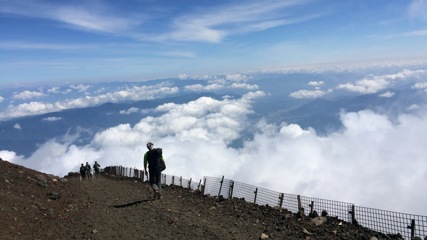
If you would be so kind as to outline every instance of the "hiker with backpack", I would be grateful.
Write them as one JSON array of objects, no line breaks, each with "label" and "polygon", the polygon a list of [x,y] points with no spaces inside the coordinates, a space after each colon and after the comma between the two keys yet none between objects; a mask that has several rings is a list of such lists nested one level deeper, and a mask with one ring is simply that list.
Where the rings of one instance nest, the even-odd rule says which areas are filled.
[{"label": "hiker with backpack", "polygon": [[96,160],[93,166],[93,168],[96,176],[97,175],[99,174],[99,170],[100,166],[97,162]]},{"label": "hiker with backpack", "polygon": [[91,167],[88,163],[87,161],[85,166],[86,170],[86,177],[89,179],[90,178],[92,174],[91,171]]},{"label": "hiker with backpack", "polygon": [[[154,144],[152,142],[148,142],[147,145],[148,150],[144,155],[144,165],[145,175],[147,176],[149,172],[149,180],[150,184],[154,191],[154,198],[157,199],[161,199],[162,197],[161,174],[161,173],[166,167],[164,159],[163,160],[162,149],[160,148],[153,148]],[[147,163],[149,171],[147,173]]]},{"label": "hiker with backpack", "polygon": [[86,168],[83,164],[82,162],[80,168],[80,173],[81,177],[80,175],[80,180],[85,180],[86,176]]}]

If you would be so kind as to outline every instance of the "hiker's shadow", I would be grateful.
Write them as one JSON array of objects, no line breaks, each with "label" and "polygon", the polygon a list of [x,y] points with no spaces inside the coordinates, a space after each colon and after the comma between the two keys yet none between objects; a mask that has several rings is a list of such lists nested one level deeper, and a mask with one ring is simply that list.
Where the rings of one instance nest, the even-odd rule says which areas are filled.
[{"label": "hiker's shadow", "polygon": [[141,200],[129,203],[128,203],[117,205],[110,206],[110,207],[117,208],[124,208],[136,205],[143,203],[150,202],[154,200],[148,199],[144,199],[146,200]]}]

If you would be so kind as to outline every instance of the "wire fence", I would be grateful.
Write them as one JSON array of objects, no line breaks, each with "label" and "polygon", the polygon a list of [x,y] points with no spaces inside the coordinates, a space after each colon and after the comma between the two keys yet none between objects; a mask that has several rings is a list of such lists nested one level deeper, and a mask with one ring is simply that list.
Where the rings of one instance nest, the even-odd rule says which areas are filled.
[{"label": "wire fence", "polygon": [[[217,196],[222,196],[225,198],[242,198],[249,202],[260,205],[266,205],[283,208],[295,213],[311,216],[319,216],[317,215],[336,217],[341,220],[365,227],[389,235],[395,235],[399,234],[406,239],[412,239],[416,236],[427,240],[427,216],[416,215],[356,206],[352,203],[341,202],[278,192],[235,181],[229,179],[214,177],[205,177],[197,181],[167,174],[162,174],[162,184],[179,186],[191,189],[197,189],[201,191],[206,195]],[[124,177],[138,178],[146,182],[144,171],[133,168],[128,168],[120,166],[112,166],[104,168],[104,173]]]}]

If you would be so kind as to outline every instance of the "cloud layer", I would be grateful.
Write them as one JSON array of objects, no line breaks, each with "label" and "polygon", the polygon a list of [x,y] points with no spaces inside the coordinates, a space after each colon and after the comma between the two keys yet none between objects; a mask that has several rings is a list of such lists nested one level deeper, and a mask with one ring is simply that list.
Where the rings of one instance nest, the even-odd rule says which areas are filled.
[{"label": "cloud layer", "polygon": [[[0,157],[44,172],[62,175],[77,170],[80,163],[98,161],[102,166],[115,165],[143,168],[143,155],[146,151],[145,142],[153,141],[156,147],[162,147],[168,166],[166,173],[188,178],[199,179],[205,176],[221,176],[277,191],[355,203],[356,205],[427,215],[427,194],[423,190],[423,185],[427,180],[427,161],[425,161],[425,149],[424,138],[427,134],[427,113],[420,109],[412,115],[401,115],[396,122],[392,122],[385,116],[369,111],[342,113],[341,120],[345,127],[344,131],[325,136],[318,136],[313,129],[303,129],[295,124],[270,125],[261,120],[257,125],[247,127],[247,115],[252,114],[251,105],[256,99],[265,95],[262,91],[245,94],[242,98],[217,100],[204,97],[185,104],[164,104],[154,110],[161,114],[157,117],[146,117],[134,126],[127,124],[119,125],[98,133],[90,144],[80,147],[74,144],[78,139],[78,135],[68,136],[45,143],[33,155],[26,159],[9,151],[0,151]],[[252,140],[246,140],[242,148],[230,148],[228,144],[239,137],[243,129],[250,127],[257,132]]]}]

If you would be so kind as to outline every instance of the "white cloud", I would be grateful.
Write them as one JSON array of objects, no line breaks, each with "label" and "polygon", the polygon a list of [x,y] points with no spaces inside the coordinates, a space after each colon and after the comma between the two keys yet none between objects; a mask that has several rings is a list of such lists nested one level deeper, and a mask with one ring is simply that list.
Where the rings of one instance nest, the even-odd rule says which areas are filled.
[{"label": "white cloud", "polygon": [[24,161],[23,157],[21,156],[16,155],[16,153],[12,151],[2,150],[0,150],[0,158],[4,160],[8,160],[9,161],[13,159],[13,160],[18,162],[19,161]]},{"label": "white cloud", "polygon": [[227,146],[228,143],[240,136],[240,131],[247,126],[246,116],[251,113],[251,101],[265,93],[259,92],[246,95],[240,99],[225,99],[220,101],[209,98],[203,98],[184,104],[165,104],[155,109],[161,113],[158,117],[146,117],[133,127],[128,124],[119,125],[98,133],[90,144],[80,147],[73,145],[71,140],[62,143],[51,141],[42,145],[38,151],[27,159],[6,151],[0,151],[0,157],[25,166],[60,175],[66,174],[70,171],[77,171],[82,159],[91,163],[98,161],[103,167],[109,165],[122,165],[142,169],[146,141],[153,141],[157,147],[163,147],[168,167],[165,173],[196,179],[206,176],[226,176],[227,178],[282,192],[355,203],[356,205],[418,214],[427,214],[427,194],[422,190],[427,179],[427,163],[425,159],[425,149],[424,138],[427,134],[427,113],[420,108],[412,115],[400,115],[397,122],[391,121],[385,116],[369,111],[350,113],[342,113],[341,120],[346,129],[327,136],[318,136],[314,130],[302,128],[296,124],[276,126],[262,122],[250,127],[257,131],[254,139],[245,141],[243,148],[234,149]]},{"label": "white cloud", "polygon": [[179,74],[178,77],[179,79],[184,80],[189,78],[189,76],[187,74],[183,73],[181,74]]},{"label": "white cloud", "polygon": [[216,84],[203,85],[201,84],[196,84],[192,85],[188,85],[183,88],[190,91],[200,91],[198,92],[207,91],[212,91],[219,90],[225,88],[225,86],[224,85]]},{"label": "white cloud", "polygon": [[45,117],[47,118],[43,118],[42,121],[51,122],[62,120],[62,118],[60,117]]},{"label": "white cloud", "polygon": [[[259,85],[246,83],[247,80],[250,79],[250,76],[243,74],[230,74],[223,76],[219,77],[215,75],[209,76],[205,75],[200,78],[198,77],[193,77],[196,79],[202,79],[207,80],[208,84],[206,85],[198,84],[188,85],[183,88],[190,91],[196,91],[200,92],[207,91],[213,91],[220,90],[228,88],[239,89],[244,89],[252,91],[259,89]],[[182,77],[189,78],[187,75],[182,75]]]},{"label": "white cloud", "polygon": [[1,95],[0,97],[0,102],[1,104],[4,100],[4,99]]},{"label": "white cloud", "polygon": [[78,91],[79,92],[86,92],[91,86],[92,85],[82,84],[78,84],[76,85],[71,85],[70,88]]},{"label": "white cloud", "polygon": [[16,129],[21,130],[22,129],[19,123],[16,123],[13,127]]},{"label": "white cloud", "polygon": [[[419,191],[427,178],[427,173],[422,140],[422,134],[427,131],[427,123],[425,116],[417,116],[401,115],[397,125],[392,124],[386,117],[369,111],[364,111],[356,113],[347,113],[342,115],[342,121],[347,130],[325,137],[317,136],[314,131],[304,130],[295,125],[285,125],[280,128],[263,126],[264,132],[257,135],[253,141],[248,142],[239,155],[245,160],[240,172],[244,174],[235,173],[239,178],[243,176],[245,182],[265,183],[265,187],[286,192],[356,203],[358,205],[384,209],[422,214],[427,213],[427,208],[420,202],[427,201],[427,194]],[[259,165],[259,158],[264,160],[261,168]],[[407,164],[407,159],[411,159],[411,164]],[[400,139],[405,139],[404,144]],[[399,197],[395,198],[397,192]]]},{"label": "white cloud", "polygon": [[381,97],[389,98],[394,96],[396,94],[393,92],[388,91],[379,95]]},{"label": "white cloud", "polygon": [[141,109],[134,107],[130,108],[129,109],[120,111],[119,114],[129,115],[129,114],[141,112]]},{"label": "white cloud", "polygon": [[313,86],[318,87],[324,84],[324,82],[322,81],[311,81],[307,84],[310,86]]},{"label": "white cloud", "polygon": [[395,74],[383,75],[378,76],[374,75],[370,75],[361,80],[360,80],[355,83],[351,83],[341,84],[336,88],[360,93],[364,94],[375,93],[381,90],[383,90],[393,85],[396,81],[400,80],[400,81],[409,79],[410,78],[419,78],[422,76],[426,76],[427,71],[422,69],[420,70],[411,70],[405,69]]},{"label": "white cloud", "polygon": [[420,109],[420,106],[417,104],[412,104],[412,105],[407,108],[407,109],[411,111],[418,110]]},{"label": "white cloud", "polygon": [[156,140],[168,135],[173,132],[176,138],[182,139],[180,141],[217,139],[220,143],[227,144],[238,137],[239,133],[245,126],[246,115],[252,113],[249,103],[255,98],[261,97],[265,94],[261,92],[257,92],[244,95],[240,100],[226,99],[220,101],[205,97],[199,99],[182,105],[172,104],[167,104],[157,107],[157,111],[167,112],[158,118],[146,118],[134,127],[139,129]]},{"label": "white cloud", "polygon": [[245,81],[249,79],[250,77],[248,75],[242,74],[236,73],[238,74],[227,74],[225,77],[226,80],[235,81]]},{"label": "white cloud", "polygon": [[52,87],[48,89],[47,92],[49,93],[56,94],[54,93],[59,93],[60,89],[59,87]]},{"label": "white cloud", "polygon": [[235,88],[251,90],[255,90],[259,89],[259,86],[255,84],[239,83],[232,83],[231,86],[231,88]]},{"label": "white cloud", "polygon": [[415,83],[412,87],[414,89],[426,89],[427,87],[427,82],[417,82],[419,83]]},{"label": "white cloud", "polygon": [[315,90],[300,90],[292,92],[289,96],[294,98],[301,99],[314,98],[318,98],[330,93],[334,91],[331,89],[325,90],[321,90],[320,87],[325,83],[322,81],[310,81],[307,85],[315,87]]},{"label": "white cloud", "polygon": [[22,92],[14,94],[12,97],[13,99],[26,100],[34,98],[38,98],[42,97],[47,96],[47,95],[41,92],[33,91],[29,91],[27,90]]},{"label": "white cloud", "polygon": [[13,106],[9,106],[5,113],[1,116],[5,119],[17,117],[19,117],[31,115],[35,115],[45,113],[62,110],[53,104],[48,103],[36,102],[29,102],[31,103],[27,103],[19,104],[19,105],[15,107]]},{"label": "white cloud", "polygon": [[330,89],[325,91],[321,90],[299,90],[291,93],[290,96],[291,97],[299,99],[308,98],[318,98],[323,96],[332,92],[333,90]]}]

